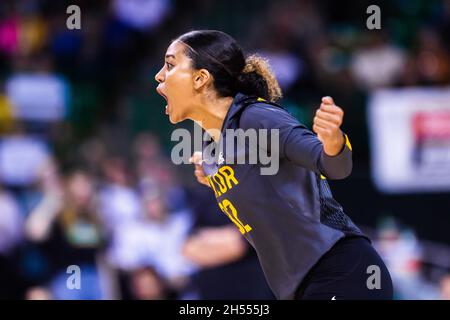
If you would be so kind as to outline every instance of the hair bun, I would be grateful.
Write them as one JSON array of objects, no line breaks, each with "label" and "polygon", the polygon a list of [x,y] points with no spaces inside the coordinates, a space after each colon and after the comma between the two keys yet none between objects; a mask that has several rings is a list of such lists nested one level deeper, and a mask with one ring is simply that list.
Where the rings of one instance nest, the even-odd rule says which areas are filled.
[{"label": "hair bun", "polygon": [[270,67],[268,60],[256,54],[252,54],[246,58],[244,67],[237,80],[238,80],[239,89],[244,93],[249,92],[259,92],[262,98],[275,102],[282,97],[282,93],[278,83]]}]

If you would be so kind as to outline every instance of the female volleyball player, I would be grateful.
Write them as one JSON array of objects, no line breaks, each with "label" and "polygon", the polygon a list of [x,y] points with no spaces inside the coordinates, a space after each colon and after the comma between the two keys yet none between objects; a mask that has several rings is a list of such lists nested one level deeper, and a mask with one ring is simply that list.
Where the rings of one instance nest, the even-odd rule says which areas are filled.
[{"label": "female volleyball player", "polygon": [[[326,179],[342,179],[350,174],[352,167],[351,146],[347,136],[340,129],[343,119],[343,112],[330,97],[324,97],[314,117],[313,133],[275,102],[281,95],[280,88],[265,60],[256,55],[246,57],[240,47],[232,37],[220,31],[204,30],[188,32],[171,43],[166,52],[164,67],[154,76],[159,84],[157,90],[167,101],[166,112],[173,124],[188,119],[198,122],[212,139],[203,144],[203,154],[195,154],[191,159],[195,164],[195,174],[198,181],[210,187],[216,196],[220,208],[232,221],[255,249],[269,285],[278,299],[391,299],[393,294],[391,279],[388,270],[368,239],[344,212],[342,207],[332,196]],[[236,162],[237,155],[252,153],[249,143],[239,143],[233,148],[225,148],[226,137],[237,130],[266,129],[272,133],[262,148],[270,155],[277,154],[278,168],[275,174],[262,174],[261,170],[267,163]]]}]

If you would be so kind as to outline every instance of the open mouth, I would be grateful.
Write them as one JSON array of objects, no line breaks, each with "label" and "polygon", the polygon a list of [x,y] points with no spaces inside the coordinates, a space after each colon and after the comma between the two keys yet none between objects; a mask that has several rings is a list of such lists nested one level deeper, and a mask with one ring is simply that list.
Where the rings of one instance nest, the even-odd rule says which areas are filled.
[{"label": "open mouth", "polygon": [[163,93],[159,87],[157,87],[156,90],[158,93],[159,94],[165,99],[167,104],[165,108],[165,113],[168,115],[169,114],[168,109],[168,100],[167,96]]}]

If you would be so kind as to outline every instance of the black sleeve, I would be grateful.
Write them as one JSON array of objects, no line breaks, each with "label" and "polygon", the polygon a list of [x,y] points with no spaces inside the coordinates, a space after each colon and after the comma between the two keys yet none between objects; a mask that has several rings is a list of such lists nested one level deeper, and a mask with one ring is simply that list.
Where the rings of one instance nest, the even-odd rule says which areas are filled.
[{"label": "black sleeve", "polygon": [[[351,146],[347,136],[343,133],[345,140],[344,146],[338,155],[332,156],[327,156],[323,150],[323,145],[314,133],[301,123],[284,109],[274,106],[262,103],[257,103],[246,108],[241,115],[240,124],[241,128],[245,130],[250,128],[261,129],[268,129],[270,134],[270,129],[278,129],[279,137],[279,151],[280,157],[288,160],[298,165],[322,175],[329,179],[342,179],[350,175],[352,168],[352,157]],[[269,143],[268,148],[271,148]]]}]

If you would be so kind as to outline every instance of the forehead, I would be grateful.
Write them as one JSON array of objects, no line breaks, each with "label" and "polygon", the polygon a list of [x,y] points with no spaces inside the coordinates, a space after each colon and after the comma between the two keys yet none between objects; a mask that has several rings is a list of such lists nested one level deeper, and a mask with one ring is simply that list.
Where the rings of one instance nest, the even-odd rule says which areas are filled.
[{"label": "forehead", "polygon": [[175,41],[171,43],[166,52],[166,57],[169,58],[173,58],[178,59],[187,58],[185,54],[185,45],[179,41],[175,40]]}]

